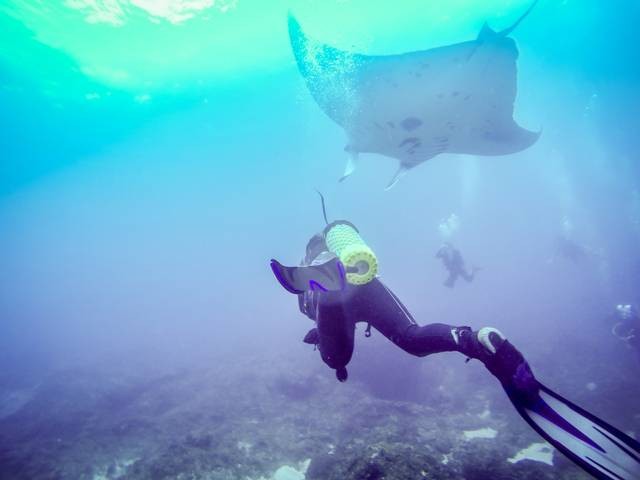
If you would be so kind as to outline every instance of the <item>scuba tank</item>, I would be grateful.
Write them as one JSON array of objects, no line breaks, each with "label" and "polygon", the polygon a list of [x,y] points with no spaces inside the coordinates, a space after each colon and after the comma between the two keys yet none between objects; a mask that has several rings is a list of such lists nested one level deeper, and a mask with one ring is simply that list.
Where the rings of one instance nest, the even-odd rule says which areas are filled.
[{"label": "scuba tank", "polygon": [[329,250],[336,255],[345,267],[347,282],[354,285],[363,285],[368,283],[374,279],[378,270],[378,261],[372,249],[364,242],[355,226],[348,221],[340,220],[327,225],[323,232],[326,244]]}]

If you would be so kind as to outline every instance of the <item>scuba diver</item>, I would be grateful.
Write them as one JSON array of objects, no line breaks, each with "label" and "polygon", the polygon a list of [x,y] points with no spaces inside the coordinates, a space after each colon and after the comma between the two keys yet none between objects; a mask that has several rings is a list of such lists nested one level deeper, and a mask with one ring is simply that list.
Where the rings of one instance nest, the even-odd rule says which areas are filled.
[{"label": "scuba diver", "polygon": [[473,267],[470,273],[467,272],[462,256],[459,250],[454,247],[451,243],[445,242],[440,248],[434,257],[441,259],[449,274],[448,278],[445,280],[444,285],[450,288],[454,287],[458,277],[461,277],[468,282],[472,282],[478,269],[477,267]]},{"label": "scuba diver", "polygon": [[612,334],[624,342],[635,351],[638,356],[639,361],[640,359],[640,314],[635,306],[628,304],[620,304],[616,306],[614,317],[616,322],[612,328]]},{"label": "scuba diver", "polygon": [[368,326],[365,335],[369,337],[371,326],[409,354],[421,357],[440,352],[456,351],[471,359],[477,359],[499,380],[514,406],[527,423],[551,444],[596,478],[625,480],[640,479],[640,443],[617,429],[560,396],[539,382],[522,354],[495,328],[485,327],[475,331],[468,326],[456,326],[437,323],[420,326],[399,299],[377,276],[378,266],[377,258],[361,237],[357,228],[345,219],[328,223],[323,199],[323,209],[326,225],[322,232],[312,236],[307,245],[304,258],[300,266],[287,267],[272,258],[270,267],[283,288],[297,296],[300,310],[316,323],[302,340],[318,348],[322,359],[334,372],[340,383],[348,379],[347,366],[353,354],[356,322],[366,322]]},{"label": "scuba diver", "polygon": [[[316,322],[316,326],[309,331],[303,341],[318,347],[323,361],[335,370],[338,381],[346,381],[348,374],[346,368],[353,354],[356,322],[363,321],[368,323],[366,335],[370,336],[370,328],[374,327],[396,345],[412,355],[421,356],[448,351],[457,351],[471,358],[489,361],[505,338],[495,329],[489,327],[474,333],[470,327],[435,324],[419,326],[406,308],[395,295],[375,274],[377,263],[369,248],[364,247],[350,263],[354,264],[353,270],[341,266],[335,254],[331,253],[326,242],[326,234],[358,237],[357,230],[349,221],[339,221],[328,225],[324,232],[313,236],[308,243],[301,267],[320,267],[329,270],[327,277],[316,276],[311,287],[305,290],[291,286],[301,281],[293,278],[286,268],[276,263],[272,264],[277,277],[288,290],[298,294],[300,312]],[[335,282],[343,282],[339,268],[345,268],[345,284],[336,289]],[[334,278],[329,278],[333,272]]]},{"label": "scuba diver", "polygon": [[586,261],[592,253],[588,248],[567,237],[566,235],[560,235],[555,239],[554,254],[555,258],[561,257],[577,264]]}]

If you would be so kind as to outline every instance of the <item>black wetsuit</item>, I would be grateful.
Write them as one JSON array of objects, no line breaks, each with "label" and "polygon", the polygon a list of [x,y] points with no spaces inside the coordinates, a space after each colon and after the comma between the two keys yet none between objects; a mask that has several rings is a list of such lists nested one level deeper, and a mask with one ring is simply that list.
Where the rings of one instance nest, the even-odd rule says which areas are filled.
[{"label": "black wetsuit", "polygon": [[[376,278],[367,284],[356,286],[348,284],[344,291],[309,291],[299,297],[300,311],[316,322],[316,328],[311,330],[305,338],[305,342],[317,345],[323,360],[328,366],[336,370],[336,374],[340,380],[346,379],[346,367],[353,354],[356,322],[365,322],[377,330],[399,347],[413,355],[422,357],[434,353],[449,351],[458,351],[470,357],[486,360],[487,355],[477,340],[470,327],[459,327],[438,323],[421,326],[417,324],[407,309],[393,292],[380,279]],[[310,256],[309,246],[303,263],[310,264],[318,255]],[[311,240],[309,245],[316,241],[316,254],[322,245],[317,236]]]},{"label": "black wetsuit", "polygon": [[349,285],[345,292],[314,292],[305,295],[301,304],[301,311],[316,322],[317,330],[317,342],[323,361],[332,368],[338,369],[347,365],[351,358],[354,347],[355,326],[357,322],[366,322],[398,346],[412,355],[421,356],[447,351],[460,351],[460,346],[456,343],[453,332],[457,332],[456,327],[438,323],[423,326],[419,326],[401,302],[378,278],[365,285],[357,286]]}]

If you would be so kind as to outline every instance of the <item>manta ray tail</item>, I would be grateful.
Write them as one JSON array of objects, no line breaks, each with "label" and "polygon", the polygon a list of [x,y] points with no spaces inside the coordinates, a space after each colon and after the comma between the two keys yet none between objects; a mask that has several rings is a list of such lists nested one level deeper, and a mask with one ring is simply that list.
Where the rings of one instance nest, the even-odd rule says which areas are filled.
[{"label": "manta ray tail", "polygon": [[389,183],[385,188],[385,192],[389,190],[408,172],[409,168],[401,164]]},{"label": "manta ray tail", "polygon": [[539,0],[534,0],[532,4],[529,7],[516,21],[516,22],[509,27],[499,32],[499,35],[503,36],[507,36],[526,18],[536,5],[537,4]]},{"label": "manta ray tail", "polygon": [[344,172],[342,176],[339,180],[341,182],[343,181],[355,171],[357,167],[358,153],[356,152],[350,152],[347,161]]}]

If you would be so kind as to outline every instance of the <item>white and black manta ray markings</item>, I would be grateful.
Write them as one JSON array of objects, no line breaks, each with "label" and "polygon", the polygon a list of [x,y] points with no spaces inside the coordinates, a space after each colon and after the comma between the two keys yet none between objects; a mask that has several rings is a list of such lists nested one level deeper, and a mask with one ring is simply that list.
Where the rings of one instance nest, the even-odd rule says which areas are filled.
[{"label": "white and black manta ray markings", "polygon": [[515,153],[528,148],[538,139],[539,134],[520,127],[513,118],[517,71],[515,66],[518,53],[515,41],[507,36],[533,8],[535,3],[509,28],[496,33],[486,23],[475,40],[427,50],[387,56],[369,56],[340,50],[307,37],[294,17],[289,16],[289,31],[292,48],[299,69],[312,95],[324,112],[347,132],[348,141],[345,150],[351,155],[343,178],[352,173],[358,153],[376,153],[398,159],[401,167],[386,188],[392,187],[405,172],[443,152],[491,156]]}]

